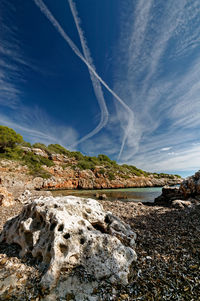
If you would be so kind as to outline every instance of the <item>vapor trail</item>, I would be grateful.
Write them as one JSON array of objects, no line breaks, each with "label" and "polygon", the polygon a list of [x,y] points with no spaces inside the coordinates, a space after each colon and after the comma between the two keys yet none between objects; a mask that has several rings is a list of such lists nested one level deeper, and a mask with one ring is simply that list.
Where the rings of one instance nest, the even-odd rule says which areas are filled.
[{"label": "vapor trail", "polygon": [[87,61],[81,53],[74,43],[70,38],[64,31],[58,22],[51,13],[43,2],[42,0],[33,0],[38,7],[39,7],[41,11],[47,18],[52,24],[58,32],[64,39],[72,49],[77,56],[85,63],[88,68],[93,74],[102,84],[127,111],[129,115],[127,128],[124,136],[118,158],[119,159],[123,151],[126,140],[131,130],[131,126],[134,118],[134,114],[133,112],[125,102],[111,89],[106,83],[97,73],[93,68]]},{"label": "vapor trail", "polygon": [[[109,114],[107,108],[104,97],[100,82],[99,81],[91,71],[88,67],[90,75],[95,94],[99,104],[101,112],[101,118],[99,123],[97,127],[92,131],[75,143],[73,146],[78,144],[78,143],[82,142],[98,133],[107,123]],[[69,0],[69,5],[74,19],[81,43],[81,44],[85,58],[92,68],[96,71],[91,56],[89,48],[88,48],[86,40],[80,24],[81,22],[79,17],[78,14],[75,3],[74,4],[73,0]]]}]

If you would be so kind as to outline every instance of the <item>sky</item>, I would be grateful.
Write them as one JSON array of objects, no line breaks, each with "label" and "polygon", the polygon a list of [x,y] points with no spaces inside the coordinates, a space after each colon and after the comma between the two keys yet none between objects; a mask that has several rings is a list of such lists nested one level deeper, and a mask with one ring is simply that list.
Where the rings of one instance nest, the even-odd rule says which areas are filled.
[{"label": "sky", "polygon": [[94,157],[102,152],[120,164],[127,163],[148,171],[180,174],[185,177],[200,169],[200,0],[194,0],[83,0],[0,0],[0,124],[10,127],[22,135],[26,141],[33,143],[38,142],[47,144],[58,143],[71,150],[76,150]]}]

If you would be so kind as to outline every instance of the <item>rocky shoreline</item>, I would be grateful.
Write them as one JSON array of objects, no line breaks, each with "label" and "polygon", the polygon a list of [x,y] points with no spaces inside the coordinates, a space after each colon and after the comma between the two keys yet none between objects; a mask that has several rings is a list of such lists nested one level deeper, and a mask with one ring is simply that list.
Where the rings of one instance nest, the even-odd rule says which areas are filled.
[{"label": "rocky shoreline", "polygon": [[[93,301],[115,300],[114,301],[133,300],[199,300],[200,292],[200,283],[199,279],[200,271],[199,261],[200,247],[200,207],[199,197],[200,173],[196,173],[194,176],[183,182],[179,188],[164,188],[163,193],[154,204],[145,205],[141,203],[99,200],[106,213],[108,211],[128,225],[136,233],[135,248],[137,259],[129,266],[129,275],[127,284],[117,282],[101,281],[86,300]],[[28,252],[22,259],[19,255],[20,247],[15,244],[8,244],[4,240],[0,244],[0,300],[9,300],[64,300],[41,286],[41,280],[45,273],[40,267],[40,256],[33,257]],[[30,206],[35,199],[39,199],[41,204],[43,197],[52,199],[51,192],[37,191],[18,191],[18,197],[12,198],[6,188],[1,187],[0,226],[0,232],[7,220],[19,214],[26,206]],[[92,280],[91,275],[86,274],[84,269],[78,267],[73,270],[73,279],[83,279],[90,285]],[[74,294],[70,292],[65,296],[65,300],[78,300]],[[66,279],[66,273],[63,269],[60,275],[61,279]],[[25,235],[25,241],[29,242],[29,236]],[[96,227],[104,233],[102,226]],[[173,203],[178,201],[178,205]]]},{"label": "rocky shoreline", "polygon": [[[199,300],[200,287],[199,274],[199,260],[200,244],[199,240],[200,228],[200,208],[178,209],[156,206],[146,206],[141,204],[116,202],[100,201],[106,211],[108,210],[130,225],[137,235],[136,244],[136,251],[138,258],[131,268],[128,285],[103,285],[96,294],[99,296],[99,300],[145,300]],[[42,273],[38,268],[38,263],[32,258],[28,256],[22,259],[19,258],[19,249],[17,245],[8,245],[1,242],[0,247],[0,292],[1,300],[52,300],[45,297],[47,292],[43,291],[40,285],[40,281],[42,277]],[[6,208],[0,207],[1,224],[0,229],[2,231],[3,221],[14,215],[19,213],[22,209],[22,205]],[[75,300],[69,295],[67,300]],[[59,297],[53,300],[60,300]]]}]

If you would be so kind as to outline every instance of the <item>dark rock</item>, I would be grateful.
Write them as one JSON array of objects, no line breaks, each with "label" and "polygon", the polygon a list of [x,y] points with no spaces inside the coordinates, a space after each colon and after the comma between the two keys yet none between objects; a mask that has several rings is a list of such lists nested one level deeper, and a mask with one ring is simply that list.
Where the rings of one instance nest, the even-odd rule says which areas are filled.
[{"label": "dark rock", "polygon": [[154,204],[157,205],[167,206],[171,206],[173,200],[180,199],[184,199],[184,197],[182,193],[180,192],[179,187],[170,187],[166,186],[162,188],[162,193],[159,197],[155,198]]}]

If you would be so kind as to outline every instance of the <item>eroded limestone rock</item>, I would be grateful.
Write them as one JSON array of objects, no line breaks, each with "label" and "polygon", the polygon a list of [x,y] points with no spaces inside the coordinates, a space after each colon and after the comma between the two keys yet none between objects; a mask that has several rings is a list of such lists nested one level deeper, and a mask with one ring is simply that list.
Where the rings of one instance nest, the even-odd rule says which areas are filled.
[{"label": "eroded limestone rock", "polygon": [[[0,237],[0,242],[15,243],[21,246],[20,257],[30,253],[40,262],[40,267],[45,271],[42,280],[42,286],[52,288],[60,281],[58,276],[64,272],[66,275],[70,276],[74,269],[80,267],[89,275],[94,278],[93,284],[105,278],[112,283],[119,283],[126,284],[130,266],[133,261],[136,260],[136,254],[134,250],[136,236],[129,226],[108,212],[104,212],[100,203],[92,199],[87,199],[70,196],[53,198],[53,197],[40,198],[25,206],[20,215],[8,221],[5,225],[2,233]],[[64,287],[66,291],[71,293],[72,285]],[[71,282],[71,278],[65,281],[66,285]],[[84,282],[81,279],[80,283]]]}]

